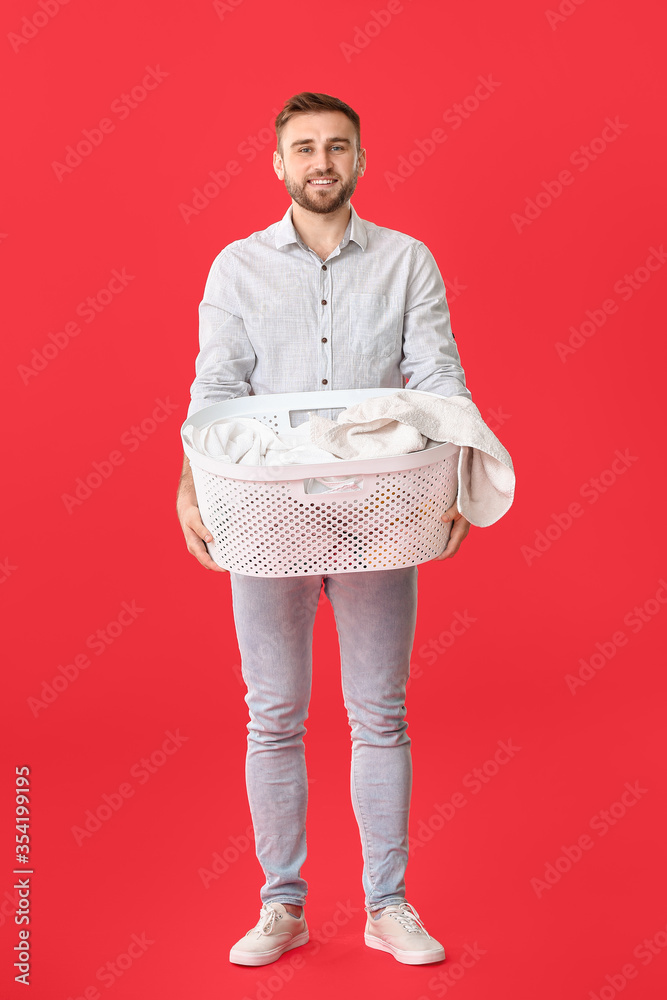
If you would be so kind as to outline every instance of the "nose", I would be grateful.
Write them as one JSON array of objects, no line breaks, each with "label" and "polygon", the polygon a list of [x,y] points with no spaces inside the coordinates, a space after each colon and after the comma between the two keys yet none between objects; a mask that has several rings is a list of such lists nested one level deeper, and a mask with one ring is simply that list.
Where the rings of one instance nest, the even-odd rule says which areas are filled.
[{"label": "nose", "polygon": [[328,147],[325,146],[320,148],[315,157],[314,168],[324,173],[332,172],[333,160],[333,156]]}]

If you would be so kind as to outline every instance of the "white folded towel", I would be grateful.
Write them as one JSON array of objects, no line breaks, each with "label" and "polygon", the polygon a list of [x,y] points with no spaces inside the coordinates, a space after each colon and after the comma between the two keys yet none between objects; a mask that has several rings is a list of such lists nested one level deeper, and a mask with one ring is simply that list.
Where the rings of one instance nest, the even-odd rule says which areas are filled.
[{"label": "white folded towel", "polygon": [[[184,440],[196,451],[225,463],[251,465],[287,465],[328,463],[345,460],[395,456],[422,450],[430,442],[449,442],[460,447],[458,467],[459,492],[457,501],[460,512],[475,526],[488,526],[505,514],[513,502],[515,479],[511,457],[484,421],[475,403],[463,396],[444,397],[416,390],[400,390],[391,394],[369,398],[344,410],[334,422],[311,411],[309,423],[298,432],[276,432],[256,418],[227,417],[216,420],[200,429],[191,425],[183,431]],[[355,487],[346,476],[312,481],[309,492],[348,490]],[[310,439],[303,434],[308,426]]]},{"label": "white folded towel", "polygon": [[311,412],[309,425],[312,444],[343,460],[404,454],[422,449],[429,440],[450,443],[460,446],[458,473],[459,482],[458,509],[474,526],[488,526],[504,515],[511,505],[514,497],[515,478],[511,456],[484,421],[476,405],[469,398],[460,396],[446,397],[415,390],[400,390],[392,394],[369,398],[341,412],[335,422]]}]

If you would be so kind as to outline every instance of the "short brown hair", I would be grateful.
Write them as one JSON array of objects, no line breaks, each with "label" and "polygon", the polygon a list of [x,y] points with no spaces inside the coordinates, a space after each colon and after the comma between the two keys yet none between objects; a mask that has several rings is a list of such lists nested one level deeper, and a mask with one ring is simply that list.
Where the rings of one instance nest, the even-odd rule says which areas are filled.
[{"label": "short brown hair", "polygon": [[282,155],[281,141],[283,128],[294,115],[302,113],[307,114],[319,113],[327,111],[339,111],[346,115],[352,122],[356,130],[357,152],[361,150],[360,125],[360,117],[350,106],[339,99],[327,94],[312,92],[301,92],[287,100],[275,120],[275,127],[278,152]]}]

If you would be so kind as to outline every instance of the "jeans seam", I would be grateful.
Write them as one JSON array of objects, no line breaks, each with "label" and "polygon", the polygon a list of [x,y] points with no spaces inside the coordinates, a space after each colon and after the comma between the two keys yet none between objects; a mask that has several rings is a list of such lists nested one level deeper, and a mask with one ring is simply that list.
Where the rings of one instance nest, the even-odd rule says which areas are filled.
[{"label": "jeans seam", "polygon": [[368,832],[368,828],[361,801],[357,791],[357,787],[356,756],[353,747],[352,752],[352,766],[354,795],[358,805],[359,813],[362,823],[364,844],[368,861],[368,878],[374,892],[376,884],[373,872],[373,866],[374,860],[371,845],[371,839]]}]

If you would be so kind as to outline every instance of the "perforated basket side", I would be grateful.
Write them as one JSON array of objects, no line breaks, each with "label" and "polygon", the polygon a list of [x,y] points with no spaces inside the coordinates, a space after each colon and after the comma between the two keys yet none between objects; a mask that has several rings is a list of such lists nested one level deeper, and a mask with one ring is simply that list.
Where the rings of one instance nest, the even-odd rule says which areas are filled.
[{"label": "perforated basket side", "polygon": [[208,546],[212,558],[221,566],[241,574],[273,577],[387,569],[423,563],[443,551],[451,528],[439,519],[456,497],[458,448],[451,456],[435,463],[410,470],[365,475],[363,496],[325,494],[307,495],[295,488],[296,482],[253,482],[231,479],[193,466],[194,482],[202,519],[215,539]]}]

